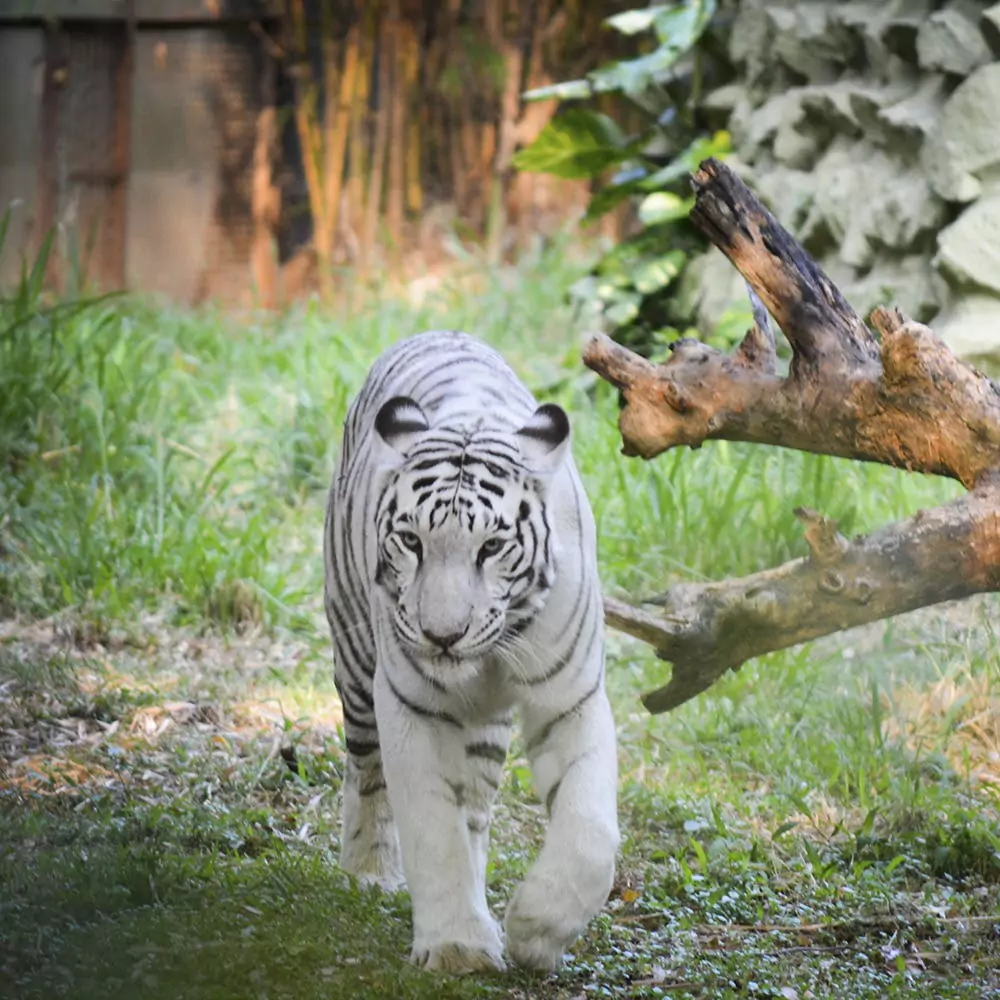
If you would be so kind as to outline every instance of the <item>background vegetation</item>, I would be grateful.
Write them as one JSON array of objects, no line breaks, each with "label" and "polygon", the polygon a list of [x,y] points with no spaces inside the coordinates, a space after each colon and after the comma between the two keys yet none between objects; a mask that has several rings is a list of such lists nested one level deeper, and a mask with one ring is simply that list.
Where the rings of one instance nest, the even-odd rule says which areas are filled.
[{"label": "background vegetation", "polygon": [[[541,398],[558,400],[572,411],[575,453],[598,516],[602,573],[607,590],[639,600],[673,581],[748,572],[805,551],[791,508],[805,504],[839,519],[845,532],[861,532],[954,494],[954,485],[873,467],[721,443],[643,463],[618,455],[616,395],[579,366],[579,335],[563,291],[593,264],[554,245],[497,270],[471,260],[419,306],[384,292],[335,316],[308,305],[285,315],[231,320],[111,298],[50,303],[38,298],[42,261],[0,308],[0,995],[15,997],[647,997],[994,996],[1000,990],[997,657],[995,600],[940,610],[753,662],[680,711],[653,719],[640,708],[637,694],[662,682],[669,668],[635,643],[610,635],[609,683],[619,729],[624,849],[613,897],[557,975],[441,981],[407,966],[408,899],[358,890],[337,868],[337,791],[344,753],[320,601],[322,506],[346,405],[376,354],[401,335],[434,326],[470,329],[499,347]],[[533,857],[543,822],[517,745],[504,782],[489,883],[497,912]]]}]

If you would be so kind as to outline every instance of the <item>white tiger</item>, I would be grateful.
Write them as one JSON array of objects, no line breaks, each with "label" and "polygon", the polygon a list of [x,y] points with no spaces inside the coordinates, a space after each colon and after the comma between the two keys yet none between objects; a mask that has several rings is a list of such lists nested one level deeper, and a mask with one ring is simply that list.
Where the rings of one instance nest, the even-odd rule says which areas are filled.
[{"label": "white tiger", "polygon": [[420,966],[452,973],[504,968],[503,935],[487,906],[485,889],[490,813],[508,749],[513,711],[518,710],[535,782],[550,818],[540,855],[506,908],[505,926],[508,954],[521,965],[548,970],[557,967],[565,950],[608,898],[619,839],[616,802],[617,771],[614,723],[604,687],[603,619],[593,516],[569,451],[569,419],[556,404],[540,406],[494,349],[460,332],[426,332],[395,344],[376,362],[346,418],[343,443],[329,496],[325,533],[325,604],[332,635],[346,739],[341,866],[361,879],[394,889],[408,883],[415,925],[411,959]]}]

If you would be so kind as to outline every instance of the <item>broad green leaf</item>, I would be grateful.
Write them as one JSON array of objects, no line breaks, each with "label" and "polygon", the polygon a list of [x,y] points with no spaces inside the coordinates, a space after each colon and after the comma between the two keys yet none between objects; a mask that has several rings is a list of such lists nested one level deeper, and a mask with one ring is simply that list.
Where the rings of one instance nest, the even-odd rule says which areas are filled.
[{"label": "broad green leaf", "polygon": [[655,15],[652,23],[661,44],[679,52],[688,51],[694,46],[710,22],[716,10],[716,0],[688,0],[688,2],[662,10]]},{"label": "broad green leaf", "polygon": [[654,27],[660,45],[651,52],[635,59],[612,63],[587,74],[596,93],[620,90],[631,96],[640,94],[654,84],[661,83],[678,60],[693,48],[708,25],[716,9],[716,0],[687,0],[680,4],[656,6],[615,15],[606,22],[627,34],[631,34]]},{"label": "broad green leaf", "polygon": [[723,160],[731,151],[731,136],[726,130],[720,130],[710,137],[698,138],[664,167],[650,175],[640,183],[641,189],[649,191],[658,190],[696,170],[702,161],[711,157]]},{"label": "broad green leaf", "polygon": [[663,79],[682,53],[661,45],[652,52],[639,58],[611,63],[592,72],[589,77],[595,93],[602,93],[620,90],[630,95],[639,94]]},{"label": "broad green leaf", "polygon": [[686,254],[680,250],[672,250],[660,257],[647,261],[636,270],[633,276],[633,282],[635,289],[643,295],[647,295],[657,291],[669,285],[680,273],[686,261]]},{"label": "broad green leaf", "polygon": [[694,202],[693,198],[683,199],[678,195],[664,191],[657,191],[645,197],[638,207],[638,215],[641,222],[647,227],[687,217]]},{"label": "broad green leaf", "polygon": [[648,177],[640,183],[641,190],[656,191],[689,174],[691,169],[683,158],[679,157]]},{"label": "broad green leaf", "polygon": [[513,166],[524,171],[550,173],[563,178],[590,178],[632,154],[631,147],[626,146],[620,129],[608,116],[592,111],[573,109],[563,113],[550,122],[531,145],[517,152],[513,159]]},{"label": "broad green leaf", "polygon": [[604,24],[626,35],[632,35],[648,30],[652,27],[658,14],[669,10],[672,5],[655,5],[650,7],[624,11],[606,18]]},{"label": "broad green leaf", "polygon": [[550,99],[565,100],[587,99],[594,93],[591,83],[585,79],[579,80],[567,81],[529,90],[523,93],[522,97],[526,101],[537,101]]},{"label": "broad green leaf", "polygon": [[572,283],[567,290],[570,298],[576,305],[583,305],[591,303],[598,299],[598,287],[601,279],[594,275],[587,275]]},{"label": "broad green leaf", "polygon": [[600,276],[595,290],[597,298],[604,302],[609,302],[615,300],[622,289],[631,287],[631,277],[623,273],[613,273]]},{"label": "broad green leaf", "polygon": [[731,134],[726,130],[719,130],[710,137],[702,137],[694,141],[682,155],[691,169],[697,168],[701,161],[710,157],[721,158],[730,153],[732,149]]},{"label": "broad green leaf", "polygon": [[649,172],[648,168],[644,163],[631,166],[624,166],[619,170],[613,174],[609,181],[609,184],[616,185],[622,185],[645,178]]},{"label": "broad green leaf", "polygon": [[628,323],[638,315],[641,304],[642,298],[638,293],[626,291],[618,291],[606,309],[604,314],[607,319],[617,327]]},{"label": "broad green leaf", "polygon": [[594,194],[589,204],[583,221],[588,222],[596,220],[629,196],[642,190],[641,186],[644,178],[644,174],[616,184],[611,184]]},{"label": "broad green leaf", "polygon": [[633,237],[611,249],[598,263],[596,269],[602,276],[623,275],[630,277],[634,271],[644,260],[661,255],[671,247],[662,230],[645,229]]}]

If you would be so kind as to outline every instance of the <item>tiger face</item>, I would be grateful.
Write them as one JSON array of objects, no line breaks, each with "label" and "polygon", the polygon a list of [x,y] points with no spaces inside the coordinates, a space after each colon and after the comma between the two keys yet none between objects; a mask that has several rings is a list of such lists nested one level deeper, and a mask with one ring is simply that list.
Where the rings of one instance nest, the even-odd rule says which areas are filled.
[{"label": "tiger face", "polygon": [[467,432],[431,428],[424,412],[413,400],[398,397],[385,404],[376,418],[376,433],[390,449],[394,465],[375,509],[378,551],[375,583],[392,599],[394,631],[409,654],[444,665],[480,659],[522,629],[544,604],[555,580],[556,542],[546,504],[546,486],[569,452],[569,422],[562,408],[549,403],[538,408],[529,423],[514,433],[484,428]]}]

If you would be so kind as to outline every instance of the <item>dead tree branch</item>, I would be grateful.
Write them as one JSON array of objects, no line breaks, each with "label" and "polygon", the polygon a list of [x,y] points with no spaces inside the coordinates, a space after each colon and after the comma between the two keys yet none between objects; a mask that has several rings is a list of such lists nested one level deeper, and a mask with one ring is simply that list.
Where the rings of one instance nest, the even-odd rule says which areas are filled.
[{"label": "dead tree branch", "polygon": [[834,632],[919,608],[1000,588],[1000,489],[983,488],[943,506],[929,510],[863,538],[849,541],[837,533],[835,524],[809,511],[795,511],[806,523],[810,555],[746,577],[716,583],[675,585],[649,610],[635,608],[610,598],[604,600],[607,623],[654,646],[659,656],[673,663],[671,682],[642,699],[652,713],[668,711],[706,689],[726,672],[758,654],[783,649]]},{"label": "dead tree branch", "polygon": [[[708,159],[693,179],[697,200],[690,217],[747,279],[756,322],[731,357],[690,338],[677,341],[667,362],[656,366],[600,335],[585,348],[584,363],[621,390],[625,400],[619,421],[624,454],[649,459],[677,445],[695,448],[712,439],[754,442],[867,461],[954,478],[973,491],[959,500],[851,542],[837,534],[835,525],[810,512],[797,512],[806,522],[810,556],[745,578],[701,585],[681,584],[669,589],[659,610],[638,609],[609,598],[605,602],[607,623],[652,644],[674,666],[671,683],[643,698],[650,712],[667,711],[707,688],[724,673],[756,655],[934,603],[1000,589],[1000,392],[991,380],[952,355],[931,330],[893,310],[878,309],[872,319],[878,337],[864,324],[823,271],[725,166]],[[780,325],[794,352],[787,376],[779,374],[773,336],[761,302]]]}]

